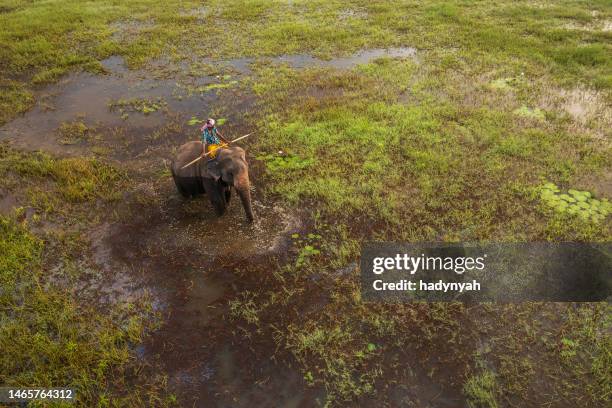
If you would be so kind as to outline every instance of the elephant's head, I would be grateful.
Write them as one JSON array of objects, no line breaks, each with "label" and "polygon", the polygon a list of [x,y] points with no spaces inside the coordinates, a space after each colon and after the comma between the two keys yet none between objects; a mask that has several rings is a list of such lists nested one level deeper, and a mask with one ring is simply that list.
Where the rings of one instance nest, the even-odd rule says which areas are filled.
[{"label": "elephant's head", "polygon": [[252,222],[254,218],[252,209],[250,191],[250,185],[248,169],[248,165],[246,161],[245,152],[242,148],[234,146],[230,148],[220,150],[218,154],[218,164],[216,167],[218,172],[217,176],[226,184],[234,187],[239,195],[248,221]]},{"label": "elephant's head", "polygon": [[223,215],[230,196],[230,188],[234,187],[241,199],[249,223],[254,219],[251,203],[248,169],[244,150],[239,147],[224,148],[219,150],[215,161],[201,160],[192,165],[189,164],[202,155],[203,148],[202,143],[198,141],[191,141],[179,147],[176,159],[171,164],[170,169],[179,193],[186,197],[195,196],[204,193],[208,195],[218,215]]}]

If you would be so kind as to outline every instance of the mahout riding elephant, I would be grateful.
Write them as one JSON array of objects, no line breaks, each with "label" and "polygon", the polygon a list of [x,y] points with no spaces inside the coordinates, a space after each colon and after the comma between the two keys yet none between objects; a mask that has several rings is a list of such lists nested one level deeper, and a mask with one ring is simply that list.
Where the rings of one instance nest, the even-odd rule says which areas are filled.
[{"label": "mahout riding elephant", "polygon": [[185,168],[181,168],[201,155],[203,151],[202,141],[191,141],[179,147],[176,157],[172,162],[170,168],[177,188],[180,194],[185,197],[190,197],[202,194],[207,194],[218,216],[224,214],[231,195],[231,188],[235,188],[241,200],[248,221],[252,222],[254,218],[251,203],[248,167],[245,156],[245,151],[240,147],[232,146],[218,150],[214,161],[206,157]]}]

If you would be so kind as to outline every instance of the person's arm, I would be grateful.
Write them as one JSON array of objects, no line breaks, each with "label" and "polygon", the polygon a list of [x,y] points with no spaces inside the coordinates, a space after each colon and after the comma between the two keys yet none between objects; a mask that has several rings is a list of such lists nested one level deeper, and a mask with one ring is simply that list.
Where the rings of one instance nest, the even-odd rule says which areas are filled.
[{"label": "person's arm", "polygon": [[226,143],[230,143],[229,142],[226,138],[225,139],[219,130],[217,128],[217,134],[222,141]]}]

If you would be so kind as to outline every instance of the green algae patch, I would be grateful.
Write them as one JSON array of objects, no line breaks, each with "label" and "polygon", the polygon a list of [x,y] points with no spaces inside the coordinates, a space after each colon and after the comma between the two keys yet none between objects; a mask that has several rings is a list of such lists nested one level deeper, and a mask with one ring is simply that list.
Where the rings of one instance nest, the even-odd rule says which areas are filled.
[{"label": "green algae patch", "polygon": [[561,192],[558,186],[549,182],[540,187],[540,198],[543,203],[555,212],[562,215],[565,214],[576,217],[584,221],[596,223],[601,223],[612,211],[612,205],[607,198],[598,199],[593,197],[592,193],[588,191],[582,191],[574,189],[570,189],[565,193]]}]

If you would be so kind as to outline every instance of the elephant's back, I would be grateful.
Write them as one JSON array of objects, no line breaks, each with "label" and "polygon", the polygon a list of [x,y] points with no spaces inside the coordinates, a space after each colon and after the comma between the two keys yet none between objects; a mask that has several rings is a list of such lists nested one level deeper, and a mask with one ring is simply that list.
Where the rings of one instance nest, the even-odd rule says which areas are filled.
[{"label": "elephant's back", "polygon": [[177,151],[176,160],[177,164],[184,165],[195,159],[201,155],[203,149],[202,142],[198,141],[191,141],[180,146]]},{"label": "elephant's back", "polygon": [[201,155],[203,147],[202,142],[198,141],[192,141],[182,145],[178,148],[175,160],[172,161],[173,172],[177,175],[182,175],[182,173],[191,173],[191,169],[186,169],[182,170],[182,167],[187,164],[194,160]]},{"label": "elephant's back", "polygon": [[192,160],[201,155],[203,147],[201,141],[190,141],[180,146],[177,152],[177,159],[179,160],[184,159],[188,160]]}]

